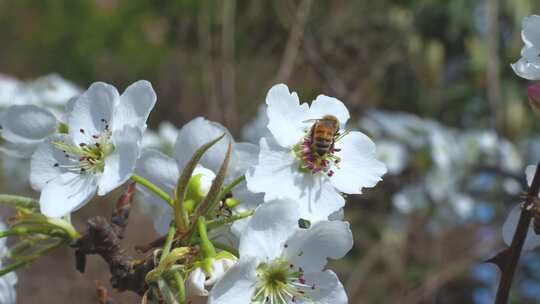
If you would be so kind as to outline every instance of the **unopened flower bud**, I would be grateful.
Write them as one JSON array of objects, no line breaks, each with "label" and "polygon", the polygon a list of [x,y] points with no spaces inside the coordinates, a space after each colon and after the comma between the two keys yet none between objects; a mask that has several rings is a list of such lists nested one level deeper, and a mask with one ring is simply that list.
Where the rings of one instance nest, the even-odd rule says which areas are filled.
[{"label": "unopened flower bud", "polygon": [[540,84],[535,84],[528,87],[528,97],[529,103],[532,109],[535,113],[535,114],[540,115]]},{"label": "unopened flower bud", "polygon": [[[230,268],[236,264],[237,260],[235,257],[229,254],[223,254],[223,252],[214,258],[209,258],[211,259],[209,267],[202,267],[203,265],[194,268],[188,276],[186,282],[186,287],[188,296],[208,296],[208,291]],[[201,261],[205,263],[209,261]],[[203,269],[208,268],[210,269]]]}]

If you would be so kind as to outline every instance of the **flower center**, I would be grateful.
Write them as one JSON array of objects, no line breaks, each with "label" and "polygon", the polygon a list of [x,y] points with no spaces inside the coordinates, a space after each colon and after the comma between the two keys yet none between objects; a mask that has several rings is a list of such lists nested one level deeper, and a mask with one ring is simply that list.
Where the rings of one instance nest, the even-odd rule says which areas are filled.
[{"label": "flower center", "polygon": [[258,280],[255,292],[251,300],[252,304],[261,304],[265,303],[276,304],[285,304],[302,300],[306,302],[312,302],[306,293],[306,290],[312,290],[317,287],[307,283],[303,276],[303,270],[300,268],[288,263],[286,260],[278,258],[269,263],[262,263],[257,268],[257,274]]},{"label": "flower center", "polygon": [[321,173],[331,177],[335,172],[331,168],[337,168],[341,158],[334,153],[341,150],[334,147],[335,140],[333,144],[326,150],[322,151],[317,145],[308,133],[302,140],[293,147],[293,151],[296,157],[300,161],[299,170],[306,172],[310,172],[313,174]]},{"label": "flower center", "polygon": [[56,148],[62,151],[67,160],[64,164],[56,163],[55,162],[54,167],[58,167],[66,169],[71,172],[82,174],[91,173],[99,173],[103,172],[105,164],[105,158],[114,151],[114,145],[110,142],[111,132],[109,129],[108,124],[105,124],[104,130],[97,134],[89,135],[84,129],[80,129],[80,133],[87,135],[87,143],[81,143],[77,146],[60,141],[54,141],[53,144]]}]

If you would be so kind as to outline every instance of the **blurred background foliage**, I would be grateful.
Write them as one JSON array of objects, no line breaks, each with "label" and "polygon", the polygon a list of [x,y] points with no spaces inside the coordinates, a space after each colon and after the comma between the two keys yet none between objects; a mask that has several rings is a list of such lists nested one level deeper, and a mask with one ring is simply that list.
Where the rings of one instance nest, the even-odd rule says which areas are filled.
[{"label": "blurred background foliage", "polygon": [[[517,60],[522,46],[520,34],[522,16],[540,12],[538,0],[384,0],[326,1],[304,0],[249,1],[241,0],[106,0],[84,1],[60,0],[0,0],[0,73],[28,80],[54,71],[84,88],[96,80],[109,82],[121,88],[140,78],[150,80],[158,93],[158,103],[151,117],[151,127],[156,128],[160,121],[167,120],[179,126],[200,114],[223,124],[239,137],[243,126],[255,117],[269,87],[276,82],[285,82],[306,101],[321,93],[337,97],[348,105],[355,122],[372,109],[408,112],[454,128],[458,133],[473,129],[490,129],[519,147],[524,158],[527,140],[539,132],[540,126],[527,106],[526,82],[514,75],[509,64]],[[396,177],[388,177],[382,184],[348,206],[346,214],[355,227],[355,249],[346,260],[335,263],[349,294],[351,303],[491,303],[497,274],[493,266],[477,266],[486,253],[471,252],[470,248],[484,246],[484,252],[493,253],[503,242],[483,245],[477,236],[488,228],[498,232],[509,205],[518,201],[518,196],[499,198],[491,206],[495,214],[486,221],[459,221],[443,229],[445,233],[432,233],[430,220],[434,213],[430,210],[395,216],[389,193],[396,192],[414,176],[424,174],[422,170],[413,168]],[[93,286],[87,277],[107,281],[105,267],[81,279],[70,264],[67,250],[48,262],[23,271],[18,285],[21,303],[38,303],[39,298],[63,302],[94,303]],[[515,303],[540,303],[539,257],[530,252],[522,262],[535,267],[522,270],[521,285],[512,296]],[[136,237],[150,236],[149,219],[139,216],[140,225],[133,225],[131,242],[147,242]],[[53,286],[46,270],[54,265],[55,269]],[[421,163],[422,151],[415,151],[413,157]],[[396,223],[396,218],[408,217],[406,225]],[[81,217],[100,211],[83,209]],[[125,295],[116,295],[127,302],[135,299]],[[82,290],[88,299],[76,295]],[[31,287],[33,295],[26,294]]]}]

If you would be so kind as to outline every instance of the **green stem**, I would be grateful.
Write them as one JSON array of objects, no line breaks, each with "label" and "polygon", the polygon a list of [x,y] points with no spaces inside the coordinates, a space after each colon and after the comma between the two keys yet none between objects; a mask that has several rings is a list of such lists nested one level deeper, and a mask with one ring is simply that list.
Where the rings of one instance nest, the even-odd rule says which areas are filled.
[{"label": "green stem", "polygon": [[36,252],[30,256],[24,258],[0,270],[0,277],[8,273],[28,264],[36,260],[42,256],[58,248],[63,244],[63,240],[58,240],[58,241]]},{"label": "green stem", "polygon": [[165,258],[169,255],[172,245],[176,231],[176,227],[173,225],[172,224],[169,228],[166,239],[163,249],[160,259],[160,263],[165,260]]},{"label": "green stem", "polygon": [[0,232],[0,238],[8,237],[9,236],[14,235],[33,234],[38,233],[46,235],[51,235],[54,229],[52,229],[48,227],[27,227],[24,226],[20,227],[14,227],[9,230]]},{"label": "green stem", "polygon": [[167,193],[164,192],[164,191],[148,180],[138,175],[134,174],[131,178],[132,180],[141,185],[145,187],[152,192],[158,196],[166,202],[171,206],[173,206],[173,202],[172,200]]},{"label": "green stem", "polygon": [[180,304],[184,304],[186,301],[186,294],[185,289],[184,280],[179,271],[175,271],[173,275],[174,275],[174,279],[176,283],[177,287],[178,295],[177,293],[178,299]]},{"label": "green stem", "polygon": [[201,249],[205,258],[210,258],[216,255],[216,252],[214,247],[207,234],[206,221],[204,217],[200,216],[197,220],[197,224],[201,245]]},{"label": "green stem", "polygon": [[157,283],[161,296],[165,303],[170,304],[174,304],[176,303],[173,292],[172,291],[169,287],[167,283],[163,278],[158,278]]},{"label": "green stem", "polygon": [[241,212],[237,214],[227,217],[221,219],[213,220],[208,221],[207,226],[208,230],[212,230],[217,228],[223,225],[231,223],[235,221],[243,219],[253,215],[254,211],[255,210],[250,210],[242,212]]},{"label": "green stem", "polygon": [[175,222],[181,232],[185,232],[188,228],[189,219],[185,204],[185,199],[183,198],[175,198],[177,199],[173,202],[174,214]]},{"label": "green stem", "polygon": [[244,181],[245,181],[245,175],[242,175],[223,187],[223,188],[220,192],[218,198],[218,202],[223,200],[227,194],[231,192],[237,185]]}]

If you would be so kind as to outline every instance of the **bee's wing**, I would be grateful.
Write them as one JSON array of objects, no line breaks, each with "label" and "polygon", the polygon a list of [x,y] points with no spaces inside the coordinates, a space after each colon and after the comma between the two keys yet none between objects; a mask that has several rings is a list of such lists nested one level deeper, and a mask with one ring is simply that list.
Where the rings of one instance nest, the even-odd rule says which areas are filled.
[{"label": "bee's wing", "polygon": [[341,133],[338,133],[338,135],[335,139],[335,141],[338,141],[344,137],[349,133],[352,131],[349,129],[347,129],[345,130]]},{"label": "bee's wing", "polygon": [[302,121],[302,123],[316,122],[322,120],[320,119],[310,119]]}]

